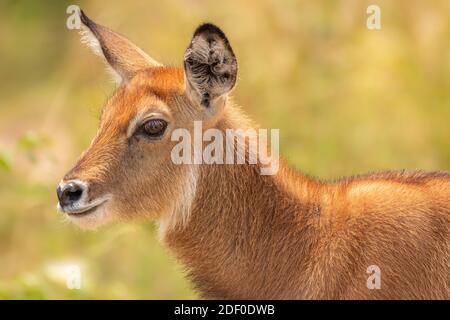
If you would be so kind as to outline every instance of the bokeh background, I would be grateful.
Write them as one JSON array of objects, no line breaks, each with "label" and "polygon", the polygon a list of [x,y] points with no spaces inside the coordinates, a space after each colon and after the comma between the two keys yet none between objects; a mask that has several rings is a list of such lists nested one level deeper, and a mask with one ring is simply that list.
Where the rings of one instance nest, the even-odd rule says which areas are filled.
[{"label": "bokeh background", "polygon": [[[184,277],[181,268],[158,243],[152,222],[110,226],[94,232],[81,231],[66,223],[56,211],[55,186],[94,136],[102,105],[114,87],[101,61],[80,43],[77,32],[66,28],[66,7],[78,3],[93,19],[126,35],[158,60],[166,64],[179,65],[194,28],[201,22],[212,21],[221,26],[230,38],[240,64],[239,82],[233,96],[264,128],[280,128],[281,151],[290,164],[306,173],[327,179],[367,172],[401,168],[435,170],[450,170],[450,1],[381,0],[315,1],[122,1],[2,1],[0,5],[0,298],[64,299],[69,298],[196,298]],[[71,264],[79,265],[82,272],[81,290],[70,290],[66,287],[65,270]],[[382,30],[366,29],[366,8],[371,3],[381,7]]]}]

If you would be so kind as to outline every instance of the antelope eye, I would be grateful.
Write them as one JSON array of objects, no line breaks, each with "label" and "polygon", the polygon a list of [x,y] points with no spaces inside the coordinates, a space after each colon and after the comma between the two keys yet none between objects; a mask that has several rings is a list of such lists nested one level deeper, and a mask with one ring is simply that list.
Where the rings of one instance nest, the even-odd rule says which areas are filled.
[{"label": "antelope eye", "polygon": [[147,136],[151,138],[157,138],[162,136],[167,126],[167,122],[165,120],[159,119],[152,119],[145,122],[142,126],[142,132]]}]

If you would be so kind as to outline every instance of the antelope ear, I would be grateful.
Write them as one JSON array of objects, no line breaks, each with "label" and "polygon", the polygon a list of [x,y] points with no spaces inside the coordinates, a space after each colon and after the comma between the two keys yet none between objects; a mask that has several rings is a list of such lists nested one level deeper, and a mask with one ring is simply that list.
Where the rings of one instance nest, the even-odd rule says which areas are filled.
[{"label": "antelope ear", "polygon": [[112,72],[118,82],[127,82],[138,72],[144,69],[151,67],[161,66],[161,64],[153,59],[129,40],[123,36],[103,26],[96,23],[86,16],[86,14],[80,9],[80,19],[82,23],[82,28],[80,32],[82,36],[82,42],[87,44],[93,51],[97,55],[104,57]]},{"label": "antelope ear", "polygon": [[199,26],[194,33],[192,40],[184,55],[184,64],[186,80],[186,90],[191,99],[210,111],[214,113],[224,105],[227,95],[233,88],[236,82],[237,73],[238,67],[236,58],[227,38],[221,29],[211,23],[207,23]]}]

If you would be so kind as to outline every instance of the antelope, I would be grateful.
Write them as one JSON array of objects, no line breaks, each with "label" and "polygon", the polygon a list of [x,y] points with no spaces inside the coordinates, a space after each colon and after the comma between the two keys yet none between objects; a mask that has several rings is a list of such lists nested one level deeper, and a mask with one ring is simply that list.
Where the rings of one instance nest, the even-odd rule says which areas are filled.
[{"label": "antelope", "polygon": [[[57,189],[58,207],[70,221],[84,229],[93,229],[112,221],[121,222],[139,218],[156,221],[159,226],[159,239],[186,268],[188,277],[202,298],[227,299],[450,299],[450,172],[394,171],[356,176],[334,181],[322,181],[293,170],[282,159],[274,175],[260,175],[260,162],[231,165],[223,164],[176,164],[171,161],[171,151],[177,142],[171,140],[171,133],[179,127],[192,132],[194,121],[201,121],[203,131],[212,128],[221,130],[256,127],[231,100],[230,93],[235,86],[238,68],[236,57],[224,32],[213,24],[205,23],[196,29],[184,55],[182,68],[164,66],[123,36],[93,21],[80,11],[84,41],[105,61],[117,77],[119,85],[104,107],[98,131],[88,148],[62,180]],[[369,266],[376,266],[380,271],[380,286],[374,289],[368,286]]]}]

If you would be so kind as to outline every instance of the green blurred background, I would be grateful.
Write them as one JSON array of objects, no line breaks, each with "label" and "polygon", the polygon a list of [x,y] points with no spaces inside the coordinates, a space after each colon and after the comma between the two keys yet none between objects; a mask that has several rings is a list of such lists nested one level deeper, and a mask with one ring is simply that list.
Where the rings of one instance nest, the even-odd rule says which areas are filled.
[{"label": "green blurred background", "polygon": [[[158,243],[152,222],[110,226],[95,232],[83,232],[66,223],[56,211],[56,185],[90,141],[96,130],[101,107],[114,87],[100,60],[81,44],[77,32],[66,28],[66,7],[78,3],[93,19],[126,35],[155,58],[166,64],[179,65],[194,28],[201,22],[210,21],[219,25],[227,32],[240,64],[239,82],[234,94],[237,102],[265,128],[280,128],[281,151],[292,165],[309,174],[329,179],[366,172],[401,168],[435,170],[450,170],[450,1],[382,1],[378,0],[318,1],[117,1],[0,1],[0,298],[151,298],[196,298],[183,276],[182,269]],[[64,276],[65,268],[72,264],[80,265],[82,273],[81,290],[68,290]],[[366,27],[366,9],[369,4],[377,4],[381,7],[382,30],[369,31]]]}]

